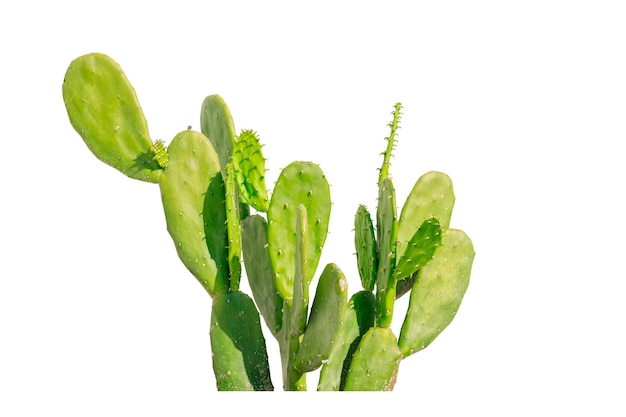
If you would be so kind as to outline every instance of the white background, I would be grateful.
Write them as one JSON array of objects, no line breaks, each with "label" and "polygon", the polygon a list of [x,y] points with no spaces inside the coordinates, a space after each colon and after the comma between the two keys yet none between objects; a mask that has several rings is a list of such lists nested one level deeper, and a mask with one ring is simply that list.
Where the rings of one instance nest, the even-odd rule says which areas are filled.
[{"label": "white background", "polygon": [[[0,416],[162,415],[193,416],[218,412],[316,415],[328,411],[424,415],[625,415],[625,300],[624,141],[626,132],[626,12],[621,1],[504,1],[372,2],[102,1],[3,2],[0,7],[1,71],[0,222]],[[154,138],[168,141],[189,125],[199,130],[199,106],[206,95],[220,93],[231,109],[237,129],[254,128],[265,145],[270,189],[282,168],[295,159],[318,162],[330,181],[333,201],[330,230],[321,265],[335,261],[349,277],[351,294],[360,288],[353,252],[352,220],[358,204],[376,205],[376,178],[393,103],[402,101],[405,113],[391,170],[400,207],[417,178],[431,169],[451,175],[457,199],[451,225],[467,232],[477,249],[470,285],[456,319],[431,346],[402,362],[395,391],[387,394],[283,394],[276,342],[268,335],[275,394],[217,394],[211,364],[209,337],[210,298],[180,262],[165,227],[158,186],[133,180],[96,160],[71,127],[63,106],[61,86],[66,68],[75,57],[94,51],[106,53],[120,63],[136,90]],[[314,389],[317,376],[309,376],[309,386]]]}]

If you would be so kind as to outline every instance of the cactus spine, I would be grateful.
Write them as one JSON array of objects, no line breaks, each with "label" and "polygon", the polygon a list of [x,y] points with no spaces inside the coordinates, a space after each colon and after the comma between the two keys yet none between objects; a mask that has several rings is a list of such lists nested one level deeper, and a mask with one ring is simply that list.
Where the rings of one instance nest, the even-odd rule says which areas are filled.
[{"label": "cactus spine", "polygon": [[[265,160],[257,132],[243,129],[237,137],[232,116],[224,100],[218,95],[207,96],[202,103],[200,118],[201,132],[186,129],[175,136],[168,147],[162,140],[152,141],[134,90],[116,61],[103,54],[87,54],[72,61],[63,81],[63,98],[71,124],[97,158],[132,178],[158,183],[168,231],[181,261],[207,292],[212,299],[210,332],[213,366],[218,390],[273,390],[261,317],[279,345],[284,390],[307,390],[307,373],[321,367],[317,390],[392,390],[402,360],[431,344],[455,317],[468,285],[475,252],[471,241],[464,232],[449,227],[455,198],[450,177],[440,172],[428,172],[417,180],[398,216],[393,182],[389,172],[403,106],[396,103],[377,184],[378,198],[374,223],[366,205],[358,206],[355,218],[355,244],[358,272],[363,289],[348,297],[348,279],[334,262],[322,270],[313,296],[309,288],[316,274],[328,231],[330,212],[330,187],[320,167],[312,162],[294,161],[282,170],[271,194],[265,185]],[[409,305],[398,339],[391,329],[395,300],[410,291]],[[239,289],[243,275],[248,279],[253,299]],[[250,206],[258,213],[250,215]]]}]

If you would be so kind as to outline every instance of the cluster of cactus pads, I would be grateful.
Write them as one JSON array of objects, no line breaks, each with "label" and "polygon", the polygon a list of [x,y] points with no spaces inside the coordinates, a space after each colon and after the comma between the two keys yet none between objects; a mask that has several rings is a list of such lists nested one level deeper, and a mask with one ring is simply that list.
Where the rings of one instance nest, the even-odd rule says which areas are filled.
[{"label": "cluster of cactus pads", "polygon": [[[348,297],[348,281],[337,265],[328,263],[320,274],[314,296],[310,292],[328,231],[331,206],[329,184],[318,164],[295,161],[282,170],[271,194],[265,184],[265,158],[256,132],[245,129],[237,135],[229,109],[219,95],[206,96],[201,108],[200,132],[187,129],[176,135],[167,147],[162,140],[153,141],[134,90],[118,64],[105,54],[92,53],[73,60],[64,77],[63,98],[71,123],[97,158],[132,178],[159,184],[167,227],[180,259],[212,298],[210,334],[213,364],[218,390],[273,390],[261,318],[278,342],[281,358],[284,390],[307,390],[306,374],[321,367],[317,390],[392,391],[401,360],[428,346],[454,318],[467,287],[474,255],[472,243],[462,231],[448,228],[455,198],[450,178],[441,172],[430,172],[419,178],[398,215],[394,189],[388,166],[401,112],[400,104],[395,105],[378,183],[378,204],[374,220],[364,204],[357,208],[355,220],[355,248],[362,290]],[[398,338],[390,329],[396,299],[410,292],[410,301]],[[239,289],[244,268],[253,298]]]}]

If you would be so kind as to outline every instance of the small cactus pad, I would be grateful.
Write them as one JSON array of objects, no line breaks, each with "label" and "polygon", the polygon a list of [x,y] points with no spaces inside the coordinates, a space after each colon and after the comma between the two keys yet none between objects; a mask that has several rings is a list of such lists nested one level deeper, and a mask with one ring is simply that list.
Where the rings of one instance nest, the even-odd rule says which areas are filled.
[{"label": "small cactus pad", "polygon": [[291,306],[287,303],[283,303],[283,311],[282,326],[277,338],[279,344],[281,356],[283,379],[283,387],[285,391],[306,391],[306,374],[297,370],[293,365],[300,344],[301,334],[294,335],[291,329],[292,318],[293,316]]},{"label": "small cactus pad", "polygon": [[234,123],[230,111],[222,97],[218,95],[210,95],[205,98],[202,104],[200,121],[201,127],[201,131],[210,141],[218,155],[223,177],[226,175],[225,170],[226,165],[231,159],[233,148],[236,138]]},{"label": "small cactus pad", "polygon": [[299,336],[303,334],[306,327],[309,303],[309,289],[310,281],[305,278],[305,269],[308,262],[308,253],[309,237],[308,228],[307,211],[304,205],[300,204],[297,209],[296,226],[296,243],[295,272],[293,290],[293,296],[291,314],[291,334],[294,336]]},{"label": "small cactus pad", "polygon": [[132,178],[157,184],[162,169],[154,158],[155,155],[146,120],[134,90],[118,63],[109,57],[99,53],[92,53],[79,57],[72,61],[66,73],[62,88],[64,102],[71,124],[97,158]]},{"label": "small cactus pad", "polygon": [[265,161],[262,151],[262,147],[255,132],[250,130],[243,130],[234,145],[232,161],[235,169],[234,171],[239,188],[240,194],[244,201],[260,212],[267,212],[269,206],[268,193],[265,182]]},{"label": "small cactus pad", "polygon": [[419,271],[416,281],[411,292],[408,310],[399,337],[399,345],[405,357],[427,347],[451,322],[456,314],[469,283],[470,274],[475,252],[471,241],[463,231],[448,229],[444,233],[441,247],[436,252],[434,258]]},{"label": "small cactus pad", "polygon": [[392,391],[395,384],[399,365],[402,358],[402,354],[397,344],[397,340],[391,329],[387,328],[371,327],[361,340],[351,362],[344,387],[345,391]]},{"label": "small cactus pad", "polygon": [[368,291],[373,291],[376,279],[377,263],[377,252],[374,228],[369,211],[364,205],[359,205],[355,218],[355,245],[358,269],[363,288]]},{"label": "small cactus pad", "polygon": [[228,243],[225,203],[225,189],[221,174],[217,155],[207,138],[199,132],[188,130],[180,133],[174,138],[168,148],[169,156],[169,163],[160,178],[160,188],[168,231],[172,238],[179,256],[184,264],[212,296],[229,291]]},{"label": "small cactus pad", "polygon": [[231,292],[218,296],[213,300],[212,307],[210,335],[211,341],[213,367],[219,391],[268,391],[273,390],[271,379],[265,340],[262,332],[259,315],[253,301],[246,294],[239,292]]},{"label": "small cactus pad", "polygon": [[348,283],[342,271],[334,264],[328,264],[322,273],[319,280],[311,310],[310,317],[295,360],[294,365],[300,372],[309,372],[316,369],[329,358],[332,347],[337,341],[342,319],[344,317],[347,304]]},{"label": "small cactus pad", "polygon": [[274,280],[274,274],[269,256],[267,241],[267,223],[261,215],[253,215],[246,218],[241,222],[242,232],[242,248],[244,255],[244,264],[249,283],[254,299],[265,322],[272,334],[276,337],[281,327],[283,302],[276,288]]},{"label": "small cactus pad", "polygon": [[293,289],[295,272],[296,246],[296,227],[297,209],[300,204],[306,207],[307,213],[309,240],[307,257],[308,261],[304,273],[305,280],[310,282],[315,273],[327,234],[331,208],[330,197],[330,189],[327,181],[319,166],[308,162],[293,162],[282,170],[273,191],[268,212],[268,239],[270,255],[276,278],[276,287],[284,300],[290,304],[293,297]]},{"label": "small cactus pad", "polygon": [[403,255],[398,261],[395,273],[397,280],[401,280],[405,278],[409,278],[420,268],[427,264],[432,258],[435,252],[441,243],[442,235],[442,230],[437,219],[432,218],[424,221],[409,242]]},{"label": "small cactus pad", "polygon": [[356,293],[350,298],[347,309],[345,309],[340,320],[341,325],[337,337],[332,346],[328,360],[322,365],[317,391],[337,391],[342,390],[345,383],[345,379],[353,356],[363,335],[374,325],[375,298],[372,292],[368,291],[361,291]]},{"label": "small cactus pad", "polygon": [[378,270],[377,273],[377,316],[376,325],[379,327],[388,327],[391,323],[395,298],[395,294],[396,284],[394,272],[396,263],[395,248],[397,229],[396,213],[395,192],[391,179],[388,177],[383,180],[379,186],[379,191],[377,215]]},{"label": "small cactus pad", "polygon": [[426,220],[433,217],[437,219],[443,229],[449,228],[450,220],[455,200],[452,183],[450,179],[446,174],[439,172],[431,171],[419,178],[410,193],[401,211],[398,226],[398,235],[397,252],[398,260],[403,254],[407,247],[408,243],[420,225]]},{"label": "small cactus pad", "polygon": [[240,279],[241,275],[241,236],[239,212],[239,200],[236,183],[234,178],[233,167],[231,163],[227,163],[225,168],[226,172],[225,183],[225,199],[227,219],[228,251],[229,276],[230,284],[230,291],[234,292],[239,290]]}]

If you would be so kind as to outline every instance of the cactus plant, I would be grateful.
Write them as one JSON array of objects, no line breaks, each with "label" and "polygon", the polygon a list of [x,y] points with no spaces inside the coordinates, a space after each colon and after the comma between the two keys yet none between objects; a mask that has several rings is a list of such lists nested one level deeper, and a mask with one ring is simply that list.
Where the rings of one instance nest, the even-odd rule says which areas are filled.
[{"label": "cactus plant", "polygon": [[[229,109],[220,95],[208,95],[201,104],[200,121],[201,133],[190,129],[179,132],[167,146],[163,140],[152,141],[133,87],[113,58],[96,52],[78,58],[69,65],[63,85],[63,96],[70,122],[96,157],[132,178],[159,184],[167,228],[180,260],[208,293],[212,304],[210,334],[214,373],[218,390],[274,390],[261,319],[278,344],[281,357],[283,390],[307,390],[307,374],[320,368],[317,390],[393,390],[401,361],[429,345],[455,317],[469,282],[474,251],[470,238],[463,232],[449,227],[455,198],[450,180],[444,173],[430,172],[419,178],[398,215],[395,191],[389,171],[401,114],[401,105],[396,103],[377,184],[378,198],[374,222],[366,205],[360,205],[356,211],[354,240],[361,290],[349,297],[348,279],[334,262],[326,265],[320,274],[314,294],[309,287],[316,276],[328,231],[331,207],[329,182],[317,163],[296,160],[282,169],[272,192],[265,185],[265,160],[257,132],[246,128],[238,134]],[[391,329],[396,299],[410,292],[409,305],[398,338]],[[253,297],[242,292],[239,282],[246,277]]]},{"label": "cactus plant", "polygon": [[[348,353],[345,359],[350,364],[342,370],[343,390],[393,390],[399,365],[402,360],[429,345],[454,318],[468,285],[474,254],[472,242],[463,232],[448,228],[454,200],[451,183],[445,174],[434,172],[426,174],[418,180],[402,209],[400,219],[396,218],[395,193],[389,172],[390,161],[402,108],[399,103],[394,106],[393,119],[389,126],[391,130],[379,175],[376,234],[366,207],[359,206],[355,219],[355,241],[359,271],[365,291],[371,291],[371,275],[375,270],[375,284],[376,300],[372,313],[375,319],[364,335],[362,331],[357,350]],[[409,291],[411,296],[398,341],[389,327],[393,318],[395,299]],[[355,335],[353,323],[346,321],[344,333]],[[329,388],[338,387],[335,381]]]}]

